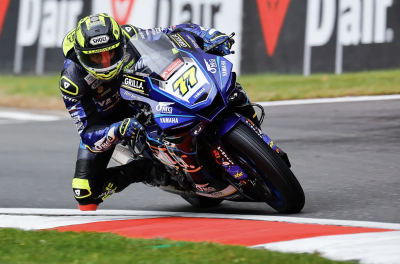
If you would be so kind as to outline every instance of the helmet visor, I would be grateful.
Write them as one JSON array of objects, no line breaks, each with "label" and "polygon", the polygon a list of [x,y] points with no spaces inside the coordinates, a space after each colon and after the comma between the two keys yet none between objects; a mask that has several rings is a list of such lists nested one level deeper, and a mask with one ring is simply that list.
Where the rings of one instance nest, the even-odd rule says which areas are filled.
[{"label": "helmet visor", "polygon": [[124,55],[124,49],[122,45],[119,45],[119,46],[113,49],[107,51],[103,51],[98,53],[93,53],[87,54],[82,51],[77,50],[80,62],[86,67],[89,68],[96,70],[100,70],[112,68],[113,68],[114,65],[116,67],[119,62],[123,59]]}]

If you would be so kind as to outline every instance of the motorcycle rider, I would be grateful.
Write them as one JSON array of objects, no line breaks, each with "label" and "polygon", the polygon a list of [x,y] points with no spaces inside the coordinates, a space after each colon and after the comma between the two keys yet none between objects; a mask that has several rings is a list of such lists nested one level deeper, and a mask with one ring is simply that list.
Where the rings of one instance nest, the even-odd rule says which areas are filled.
[{"label": "motorcycle rider", "polygon": [[[81,139],[78,152],[74,177],[72,183],[73,192],[81,210],[96,210],[99,204],[114,193],[120,192],[132,183],[142,181],[147,177],[156,173],[165,173],[163,168],[156,166],[149,160],[135,160],[122,166],[107,168],[110,159],[116,144],[120,143],[123,139],[135,139],[138,131],[143,129],[142,125],[133,118],[133,113],[126,101],[122,100],[119,91],[123,76],[123,69],[134,69],[140,58],[133,47],[129,43],[129,39],[138,35],[153,35],[157,33],[186,32],[191,33],[202,48],[213,44],[228,36],[214,29],[206,29],[195,24],[188,23],[164,28],[143,29],[130,25],[120,25],[109,15],[101,13],[88,16],[79,21],[77,27],[69,32],[63,40],[62,49],[65,60],[59,83],[59,87],[66,107],[76,126]],[[232,42],[227,41],[213,50],[214,54],[222,56],[230,54]]]}]

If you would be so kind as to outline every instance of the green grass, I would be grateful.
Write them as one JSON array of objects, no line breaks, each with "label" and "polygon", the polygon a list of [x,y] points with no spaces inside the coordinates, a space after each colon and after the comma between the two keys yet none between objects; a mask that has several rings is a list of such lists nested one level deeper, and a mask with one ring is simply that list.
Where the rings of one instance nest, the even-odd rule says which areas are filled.
[{"label": "green grass", "polygon": [[[387,94],[396,94],[400,93],[400,69],[392,70],[374,71],[354,73],[346,73],[341,75],[327,74],[315,74],[305,78],[301,75],[282,75],[274,74],[244,75],[239,77],[238,80],[247,91],[252,101],[278,100],[332,97]],[[0,75],[0,95],[35,97],[53,97],[61,99],[58,84],[59,75],[47,76],[22,76]]]},{"label": "green grass", "polygon": [[294,264],[318,264],[351,263],[345,262],[331,261],[318,256],[318,254],[287,254],[262,250],[251,249],[239,246],[228,246],[212,243],[194,243],[173,241],[164,239],[132,239],[108,233],[82,233],[50,231],[25,231],[13,229],[0,229],[0,263],[27,263],[31,264],[40,263],[72,263],[76,264],[105,263],[109,264],[136,263],[148,264],[155,263],[169,263],[173,264],[188,263],[216,263],[220,264],[231,263]]},{"label": "green grass", "polygon": [[0,75],[0,94],[9,95],[23,95],[27,96],[50,97],[60,97],[61,99],[60,91],[58,87],[59,79],[60,75],[42,76],[38,76],[8,75]]},{"label": "green grass", "polygon": [[246,90],[252,101],[256,101],[298,99],[348,96],[371,95],[394,94],[400,93],[400,69],[394,70],[376,71],[353,73],[346,73],[341,75],[327,74],[317,74],[306,77],[299,75],[277,75],[273,74],[255,75],[240,76],[238,80]]}]

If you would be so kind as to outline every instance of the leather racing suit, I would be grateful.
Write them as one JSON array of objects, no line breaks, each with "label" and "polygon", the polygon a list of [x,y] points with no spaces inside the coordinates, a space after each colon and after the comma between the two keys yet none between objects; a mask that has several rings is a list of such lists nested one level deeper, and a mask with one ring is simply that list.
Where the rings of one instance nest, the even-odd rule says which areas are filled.
[{"label": "leather racing suit", "polygon": [[[60,89],[66,107],[76,126],[81,139],[78,151],[75,172],[72,184],[74,195],[79,204],[81,209],[86,205],[97,205],[114,193],[121,191],[131,183],[141,181],[150,173],[153,167],[153,162],[149,160],[137,160],[122,166],[107,168],[115,146],[121,139],[116,139],[112,143],[107,140],[110,132],[110,125],[133,116],[133,112],[128,106],[128,102],[122,99],[119,92],[123,76],[123,70],[111,82],[103,82],[90,75],[80,64],[72,44],[71,32],[63,39],[63,53],[66,58],[60,79]],[[130,44],[128,40],[137,34],[146,35],[155,34],[160,32],[167,33],[184,31],[192,34],[200,46],[204,48],[204,39],[208,30],[194,24],[182,24],[166,28],[142,29],[129,25],[122,25],[121,29],[127,40],[127,45],[123,68],[132,70],[139,59],[138,55]]]}]

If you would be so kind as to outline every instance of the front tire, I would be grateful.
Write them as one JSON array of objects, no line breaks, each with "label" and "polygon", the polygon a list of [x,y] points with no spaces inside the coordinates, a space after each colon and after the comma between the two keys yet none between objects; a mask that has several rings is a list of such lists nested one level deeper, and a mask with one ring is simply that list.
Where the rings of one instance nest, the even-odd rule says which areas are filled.
[{"label": "front tire", "polygon": [[279,212],[287,214],[300,212],[304,206],[305,202],[305,196],[302,188],[295,176],[282,159],[258,136],[248,127],[244,124],[240,122],[222,138],[223,143],[230,155],[235,156],[242,159],[253,167],[255,171],[259,172],[258,175],[271,190],[272,197],[266,199],[266,203]]}]

